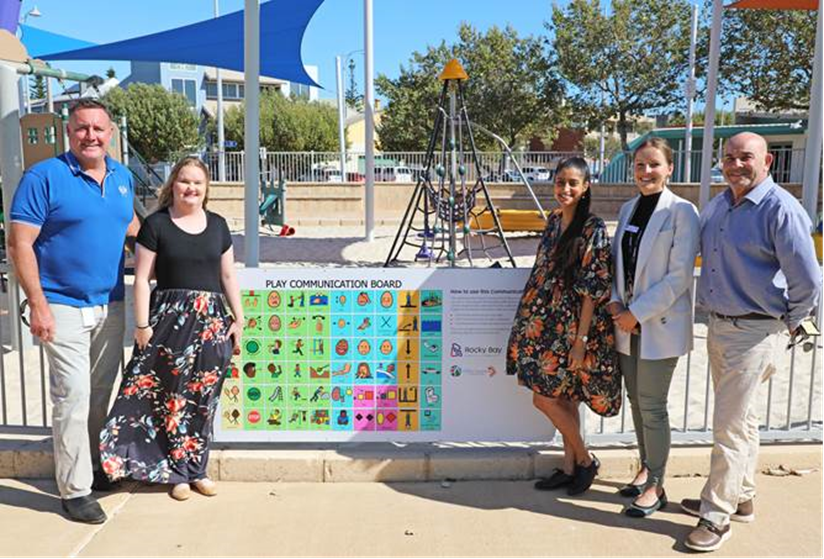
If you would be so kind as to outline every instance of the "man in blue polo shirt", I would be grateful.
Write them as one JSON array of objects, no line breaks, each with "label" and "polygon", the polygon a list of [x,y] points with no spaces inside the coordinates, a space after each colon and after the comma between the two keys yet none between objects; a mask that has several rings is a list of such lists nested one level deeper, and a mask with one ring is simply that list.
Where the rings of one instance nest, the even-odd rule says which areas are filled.
[{"label": "man in blue polo shirt", "polygon": [[30,332],[42,341],[50,366],[50,385],[56,478],[64,509],[72,520],[101,524],[107,517],[91,494],[95,466],[99,463],[99,434],[104,424],[110,397],[122,354],[124,327],[123,247],[127,232],[133,236],[139,227],[133,209],[133,183],[129,171],[105,154],[113,132],[111,118],[105,106],[96,100],[82,99],[71,108],[67,128],[71,151],[36,164],[25,173],[18,186],[12,203],[9,254],[19,281],[30,305]]}]

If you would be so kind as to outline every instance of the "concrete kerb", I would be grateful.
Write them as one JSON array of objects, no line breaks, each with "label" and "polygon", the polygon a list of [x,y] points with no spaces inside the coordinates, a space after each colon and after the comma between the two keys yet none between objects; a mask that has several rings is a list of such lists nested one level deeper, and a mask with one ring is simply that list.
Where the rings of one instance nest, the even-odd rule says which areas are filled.
[{"label": "concrete kerb", "polygon": [[[269,482],[392,482],[466,480],[525,480],[549,475],[553,468],[561,466],[562,454],[560,449],[527,445],[441,445],[417,443],[402,446],[385,443],[368,444],[361,443],[348,446],[277,449],[237,448],[221,444],[210,453],[209,475],[214,479],[226,481]],[[0,478],[51,478],[54,474],[53,454],[50,437],[37,440],[0,439]],[[798,444],[770,444],[761,447],[759,469],[783,467],[789,469],[822,468],[822,445],[817,443]],[[709,467],[710,446],[673,447],[667,470],[667,476],[685,476],[706,475]],[[600,475],[609,478],[630,478],[639,468],[637,450],[629,448],[603,448],[594,450],[601,463]]]}]

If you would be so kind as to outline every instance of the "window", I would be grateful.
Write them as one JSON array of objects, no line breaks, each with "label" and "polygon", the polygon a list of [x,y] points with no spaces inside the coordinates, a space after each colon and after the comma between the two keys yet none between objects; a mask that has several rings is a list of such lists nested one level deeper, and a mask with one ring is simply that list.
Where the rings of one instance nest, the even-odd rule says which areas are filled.
[{"label": "window", "polygon": [[49,144],[56,144],[56,131],[54,126],[48,126],[44,128],[44,141]]},{"label": "window", "polygon": [[196,84],[195,80],[183,79],[171,79],[172,87],[172,91],[184,95],[191,106],[196,106],[197,101],[196,90]]},{"label": "window", "polygon": [[[239,100],[245,98],[245,86],[242,84],[222,82],[223,98],[225,100]],[[207,99],[217,99],[217,83],[213,81],[208,81],[205,85]]]},{"label": "window", "polygon": [[302,84],[293,83],[292,91],[295,96],[299,98],[306,99],[310,99],[310,93],[309,86]]},{"label": "window", "polygon": [[768,148],[774,159],[771,168],[771,174],[775,182],[780,183],[790,181],[791,168],[792,166],[793,144],[790,142],[786,143],[770,143]]},{"label": "window", "polygon": [[38,129],[33,127],[27,128],[27,138],[29,144],[34,145],[38,143]]},{"label": "window", "polygon": [[231,83],[223,83],[222,85],[223,93],[223,97],[227,99],[237,99],[238,97],[237,88],[237,84]]}]

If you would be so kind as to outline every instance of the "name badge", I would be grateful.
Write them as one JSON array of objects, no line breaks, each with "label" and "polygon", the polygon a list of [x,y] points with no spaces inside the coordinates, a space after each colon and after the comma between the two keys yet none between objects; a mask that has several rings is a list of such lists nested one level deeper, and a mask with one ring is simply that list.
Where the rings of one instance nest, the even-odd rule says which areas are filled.
[{"label": "name badge", "polygon": [[626,226],[625,230],[630,233],[637,233],[639,232],[639,228],[637,226],[629,224],[629,225]]},{"label": "name badge", "polygon": [[95,325],[94,307],[80,307],[81,323],[84,328],[89,328]]}]

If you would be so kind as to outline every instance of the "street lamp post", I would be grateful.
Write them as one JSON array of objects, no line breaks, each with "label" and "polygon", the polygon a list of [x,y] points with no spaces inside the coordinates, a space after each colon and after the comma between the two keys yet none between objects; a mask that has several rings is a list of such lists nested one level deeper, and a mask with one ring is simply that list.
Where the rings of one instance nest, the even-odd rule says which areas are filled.
[{"label": "street lamp post", "polygon": [[[30,94],[29,87],[29,80],[28,76],[24,76],[21,80],[24,113],[27,114],[31,112]],[[20,38],[22,39],[23,32],[22,27],[30,16],[31,17],[37,18],[42,16],[42,14],[35,5],[32,9],[25,13],[20,22]],[[47,83],[47,90],[49,89],[48,84],[49,77],[46,77]]]},{"label": "street lamp post", "polygon": [[353,54],[363,53],[362,48],[348,52],[344,57],[336,56],[336,67],[337,101],[338,106],[339,134],[340,169],[342,182],[346,182],[346,162],[347,156],[345,142],[345,126],[346,110],[344,84],[343,69],[343,65],[347,63],[351,73],[354,67],[354,62],[351,58]]},{"label": "street lamp post", "polygon": [[364,49],[365,53],[364,76],[364,106],[365,128],[365,194],[364,198],[365,214],[365,239],[369,242],[374,241],[374,161],[375,157],[374,136],[374,91],[373,68],[373,0],[364,0]]},{"label": "street lamp post", "polygon": [[683,155],[684,159],[682,177],[682,182],[688,183],[691,182],[692,131],[693,105],[695,93],[695,65],[698,23],[698,7],[693,5],[691,19],[691,38],[689,54],[689,75],[685,86],[686,104],[685,142]]},{"label": "street lamp post", "polygon": [[346,182],[346,157],[345,134],[345,109],[343,87],[343,81],[341,63],[341,57],[336,55],[336,80],[337,94],[338,116],[339,153],[340,159],[339,165],[341,176],[341,182]]},{"label": "street lamp post", "polygon": [[[222,82],[220,69],[215,66],[215,70],[217,93],[217,100],[216,115],[218,150],[218,179],[221,183],[226,181],[225,148],[225,137],[223,111],[223,101]],[[219,17],[219,4],[218,0],[214,0],[214,18]]]}]

